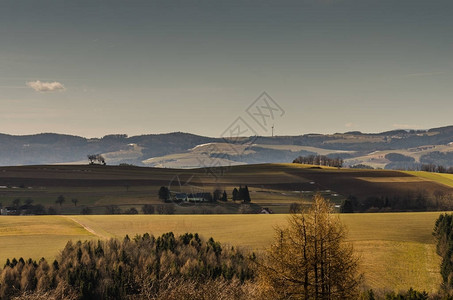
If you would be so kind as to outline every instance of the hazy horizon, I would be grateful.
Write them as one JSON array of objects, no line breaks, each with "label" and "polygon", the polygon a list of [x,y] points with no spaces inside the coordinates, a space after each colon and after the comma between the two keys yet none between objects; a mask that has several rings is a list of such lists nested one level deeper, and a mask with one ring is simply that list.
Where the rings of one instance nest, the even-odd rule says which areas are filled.
[{"label": "hazy horizon", "polygon": [[[274,125],[274,135],[293,135],[355,131],[374,133],[398,129],[426,129],[451,125],[453,85],[453,39],[451,34],[453,7],[452,1],[383,0],[230,1],[226,2],[195,1],[76,1],[1,1],[0,6],[0,132],[17,135],[53,132],[89,137],[99,137],[114,133],[133,135],[182,131],[204,136],[219,137],[240,116],[260,135],[271,135],[269,126]],[[247,108],[265,90],[285,112],[260,128],[246,113]]]},{"label": "hazy horizon", "polygon": [[[170,131],[168,132],[151,132],[135,134],[129,134],[126,132],[110,132],[103,135],[97,136],[87,136],[62,132],[39,132],[35,133],[15,134],[8,133],[4,132],[0,132],[0,134],[4,134],[12,136],[26,136],[44,134],[57,134],[64,135],[77,136],[89,139],[103,138],[104,136],[113,135],[120,135],[124,134],[128,137],[138,136],[143,135],[159,135],[179,133],[188,134],[207,137],[212,138],[222,138],[222,136],[218,135],[217,136],[205,135],[197,133],[184,131]],[[430,128],[421,128],[417,129],[411,128],[394,128],[389,130],[381,131],[370,132],[366,132],[359,130],[354,130],[331,132],[310,132],[298,134],[274,134],[275,137],[280,136],[280,137],[291,136],[297,136],[314,134],[327,135],[339,134],[343,134],[351,132],[359,132],[362,134],[378,134],[390,131],[394,131],[403,130],[408,132],[412,130],[423,131],[427,131],[431,129],[453,126],[453,124],[449,125],[441,126]],[[269,135],[257,135],[264,137],[271,137],[270,133]],[[245,135],[242,137],[250,137]]]}]

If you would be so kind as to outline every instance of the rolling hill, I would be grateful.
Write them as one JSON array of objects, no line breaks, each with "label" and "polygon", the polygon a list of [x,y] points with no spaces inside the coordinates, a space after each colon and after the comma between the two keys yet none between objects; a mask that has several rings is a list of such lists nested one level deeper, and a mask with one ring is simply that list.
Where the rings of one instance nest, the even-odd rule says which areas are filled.
[{"label": "rolling hill", "polygon": [[[320,193],[338,206],[351,194],[362,204],[372,200],[374,205],[385,198],[392,203],[400,197],[411,194],[416,197],[407,199],[407,210],[420,210],[411,205],[421,200],[418,194],[421,190],[427,193],[427,201],[434,201],[437,194],[447,196],[453,194],[453,175],[385,170],[344,169],[295,164],[257,164],[232,166],[227,168],[175,169],[126,166],[77,165],[48,165],[0,167],[0,200],[4,207],[16,199],[21,199],[23,204],[29,198],[36,204],[53,207],[64,216],[0,216],[0,258],[25,257],[53,259],[68,240],[104,239],[148,232],[157,235],[170,231],[177,233],[196,232],[223,242],[261,251],[273,240],[273,226],[285,224],[286,216],[282,214],[266,215],[250,214],[234,215],[243,204],[231,200],[231,190],[240,185],[248,185],[252,200],[251,209],[269,208],[278,213],[287,213],[292,203],[308,205],[314,193]],[[441,259],[436,255],[434,240],[431,234],[434,223],[440,212],[420,212],[394,213],[340,214],[341,218],[349,229],[349,238],[361,259],[361,269],[364,273],[366,286],[375,289],[386,289],[397,290],[412,287],[422,290],[436,291],[441,280],[438,269]],[[78,215],[83,208],[90,207],[93,214],[103,214],[107,206],[116,205],[123,210],[145,204],[162,205],[157,195],[160,185],[177,192],[208,191],[218,188],[227,190],[229,194],[228,202],[201,204],[174,203],[177,215]],[[61,194],[67,200],[60,206],[54,202]],[[388,211],[389,207],[373,207],[372,211]],[[70,199],[79,199],[78,204],[73,204]],[[213,213],[217,215],[199,215]]]},{"label": "rolling hill", "polygon": [[[34,204],[41,204],[47,207],[51,206],[62,214],[79,214],[84,207],[89,207],[93,213],[104,213],[107,205],[117,205],[124,210],[133,207],[138,209],[145,204],[163,204],[158,198],[158,191],[161,186],[167,187],[174,193],[212,192],[216,189],[228,191],[228,202],[176,205],[176,213],[237,213],[241,205],[238,201],[231,201],[231,193],[234,188],[245,185],[249,187],[252,200],[252,211],[256,211],[263,207],[270,207],[274,212],[287,213],[291,203],[309,203],[314,193],[321,193],[338,206],[347,198],[354,200],[355,211],[420,211],[438,209],[450,209],[453,202],[450,197],[453,193],[453,175],[421,172],[405,172],[389,170],[367,170],[324,167],[295,164],[256,164],[214,168],[180,169],[120,166],[80,165],[49,165],[6,167],[0,167],[0,202],[5,206],[10,206],[16,198],[23,204],[30,198]],[[66,200],[58,206],[55,201],[61,194]],[[77,199],[77,204],[72,203],[71,199]]]},{"label": "rolling hill", "polygon": [[[453,166],[453,126],[424,130],[399,130],[369,134],[358,132],[327,134],[308,134],[296,136],[274,136],[244,137],[239,140],[207,137],[178,132],[165,134],[153,134],[128,137],[124,134],[113,134],[98,138],[87,139],[83,137],[50,133],[19,136],[0,134],[0,166],[48,164],[79,164],[87,162],[87,154],[103,154],[109,165],[130,164],[141,166],[148,166],[178,168],[194,168],[206,166],[226,166],[244,164],[291,162],[295,157],[316,154],[345,158],[345,165],[365,164],[377,168],[398,169],[402,167],[413,167],[421,163],[435,163],[447,166]],[[388,159],[386,155],[395,153],[404,155],[403,160]]]},{"label": "rolling hill", "polygon": [[[147,232],[156,236],[171,231],[178,235],[188,232],[197,232],[206,238],[213,237],[216,241],[242,247],[259,252],[269,246],[274,237],[274,226],[284,225],[287,219],[286,215],[200,215],[170,216],[146,215],[128,216],[42,216],[0,217],[0,263],[4,263],[7,258],[20,257],[38,260],[42,257],[52,261],[69,240],[106,239],[113,237],[122,239],[127,233],[130,237]],[[364,274],[365,286],[376,290],[383,289],[399,291],[413,288],[430,292],[436,292],[442,280],[439,270],[441,260],[435,251],[435,242],[431,233],[439,212],[422,213],[343,214],[339,216],[348,229],[349,238],[361,260],[360,269]]]}]

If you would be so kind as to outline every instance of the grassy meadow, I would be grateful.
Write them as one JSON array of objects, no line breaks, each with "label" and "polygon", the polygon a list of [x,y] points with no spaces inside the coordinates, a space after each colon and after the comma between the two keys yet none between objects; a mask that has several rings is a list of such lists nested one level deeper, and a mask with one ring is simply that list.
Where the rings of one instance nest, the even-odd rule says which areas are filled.
[{"label": "grassy meadow", "polygon": [[439,173],[428,172],[422,171],[408,171],[405,173],[429,180],[434,181],[450,187],[453,187],[453,174]]},{"label": "grassy meadow", "polygon": [[[112,216],[102,215],[93,215],[89,216],[17,216],[0,217],[0,258],[5,261],[7,257],[31,257],[35,259],[42,257],[52,259],[65,244],[68,239],[77,240],[117,237],[122,238],[126,233],[131,236],[148,232],[156,236],[169,231],[179,234],[187,232],[197,232],[207,238],[211,236],[223,243],[241,246],[259,252],[266,248],[273,240],[275,226],[286,224],[287,215],[137,215],[130,216],[122,215]],[[432,291],[437,289],[441,280],[439,273],[440,258],[435,254],[435,245],[431,232],[439,213],[392,213],[339,215],[349,230],[349,239],[354,245],[356,252],[361,258],[361,268],[364,273],[367,286],[377,289],[387,288],[397,290],[413,287],[421,290]]]},{"label": "grassy meadow", "polygon": [[58,252],[66,244],[68,240],[85,240],[93,237],[93,235],[81,226],[70,219],[60,216],[0,216],[0,263],[2,264],[6,259],[15,257],[32,258],[37,260],[42,257],[49,259],[53,259]]}]

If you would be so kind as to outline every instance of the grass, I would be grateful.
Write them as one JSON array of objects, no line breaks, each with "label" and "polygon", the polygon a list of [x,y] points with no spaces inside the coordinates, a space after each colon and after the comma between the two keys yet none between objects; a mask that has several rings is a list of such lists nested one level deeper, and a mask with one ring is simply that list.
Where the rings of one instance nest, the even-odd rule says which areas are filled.
[{"label": "grass", "polygon": [[439,212],[431,212],[427,213],[396,213],[374,214],[361,214],[341,215],[342,220],[349,229],[349,238],[354,244],[356,250],[362,258],[362,266],[367,284],[376,289],[390,288],[397,290],[406,289],[413,287],[420,290],[433,291],[437,290],[441,281],[439,272],[440,258],[435,252],[435,242],[431,233]]},{"label": "grass", "polygon": [[453,187],[453,174],[446,174],[429,172],[421,171],[407,171],[406,173],[426,179],[440,183],[449,187]]},{"label": "grass", "polygon": [[[213,237],[221,242],[245,247],[255,251],[261,251],[273,241],[274,226],[286,223],[287,215],[183,215],[165,216],[157,215],[79,216],[81,207],[92,206],[94,213],[103,213],[105,205],[118,204],[123,209],[134,206],[138,209],[145,203],[160,204],[156,194],[160,186],[168,186],[178,176],[184,189],[188,187],[185,182],[210,192],[217,188],[226,189],[229,194],[235,186],[248,184],[254,204],[269,207],[278,213],[286,213],[291,203],[301,201],[306,204],[316,190],[337,204],[348,195],[354,195],[365,199],[370,196],[404,194],[422,189],[431,194],[439,190],[451,193],[453,186],[453,175],[421,172],[403,172],[383,170],[366,170],[342,169],[293,164],[260,164],[230,167],[224,175],[217,178],[212,177],[202,169],[188,170],[101,166],[32,166],[0,168],[0,201],[6,207],[14,198],[33,198],[35,204],[52,205],[60,209],[54,202],[61,193],[67,198],[60,211],[71,216],[60,216],[0,217],[0,262],[8,257],[41,258],[53,259],[69,239],[76,240],[130,236],[147,232],[157,235],[170,231],[177,233],[197,232],[206,237]],[[340,215],[350,232],[349,238],[362,258],[362,267],[368,285],[374,288],[407,289],[411,287],[421,290],[434,291],[440,285],[439,267],[440,259],[435,253],[435,246],[431,232],[439,213],[391,213],[387,214],[362,214]],[[219,205],[228,213],[237,211],[237,205],[231,201]],[[178,206],[177,213],[192,213],[192,207]],[[71,202],[72,197],[80,201],[76,208]]]},{"label": "grass", "polygon": [[[240,246],[259,252],[268,247],[274,237],[274,226],[286,224],[287,215],[140,215],[128,216],[124,215],[110,216],[97,215],[97,216],[0,217],[0,259],[4,261],[8,257],[25,257],[53,259],[68,239],[79,240],[116,237],[121,238],[127,234],[131,236],[148,232],[156,236],[169,231],[179,234],[187,232],[197,232],[207,238],[211,236],[223,243]],[[360,214],[340,215],[341,219],[349,229],[349,239],[354,245],[356,251],[361,258],[361,268],[365,275],[366,284],[375,289],[384,289],[399,290],[413,287],[420,290],[436,291],[441,281],[438,270],[441,259],[435,253],[435,243],[431,234],[434,223],[439,213],[402,213]]]},{"label": "grass", "polygon": [[80,225],[65,217],[59,216],[29,216],[25,217],[17,216],[0,216],[0,252],[1,264],[8,258],[18,257],[38,259],[44,257],[49,260],[53,260],[58,252],[64,247],[68,240],[84,240],[93,236]]}]

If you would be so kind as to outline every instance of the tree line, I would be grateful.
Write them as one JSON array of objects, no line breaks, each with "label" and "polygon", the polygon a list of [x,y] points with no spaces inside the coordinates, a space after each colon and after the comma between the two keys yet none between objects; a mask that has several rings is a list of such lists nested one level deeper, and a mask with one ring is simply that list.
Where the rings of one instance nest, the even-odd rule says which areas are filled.
[{"label": "tree line", "polygon": [[387,164],[385,168],[388,169],[393,169],[411,171],[422,171],[436,173],[444,173],[453,174],[453,166],[447,167],[443,165],[442,165],[430,163],[428,164],[414,163],[407,163],[409,164],[401,163],[390,163],[392,164]]},{"label": "tree line", "polygon": [[292,163],[306,164],[324,166],[337,167],[339,168],[343,166],[343,159],[339,157],[333,158],[327,157],[329,156],[319,155],[310,155],[308,156],[300,156],[294,159]]},{"label": "tree line", "polygon": [[421,171],[431,172],[438,173],[446,173],[453,174],[453,167],[446,167],[441,165],[429,164],[422,164],[420,168]]},{"label": "tree line", "polygon": [[223,246],[211,238],[205,241],[197,234],[188,233],[178,236],[170,232],[156,238],[150,234],[138,235],[131,239],[127,236],[121,241],[116,239],[78,242],[68,242],[55,261],[49,263],[43,257],[39,262],[21,259],[7,260],[0,277],[0,299],[8,299],[26,292],[34,292],[38,294],[56,293],[63,299],[125,299],[133,295],[137,299],[150,299],[156,297],[164,299],[163,295],[170,293],[174,285],[181,284],[213,285],[222,283],[243,284],[252,280],[256,273],[253,263],[255,259],[254,253],[246,253],[234,247]]},{"label": "tree line", "polygon": [[365,212],[381,212],[404,211],[424,211],[453,210],[453,194],[440,190],[435,190],[431,192],[420,189],[416,191],[408,191],[393,195],[387,196],[372,196],[365,198],[359,198],[353,195],[351,195],[342,201],[340,208],[340,212],[344,213]]},{"label": "tree line", "polygon": [[51,206],[47,207],[47,208],[41,204],[34,204],[34,200],[30,198],[25,199],[22,203],[22,198],[16,198],[11,201],[10,206],[5,206],[0,202],[0,208],[7,210],[9,215],[54,215],[58,213],[56,208]]}]

